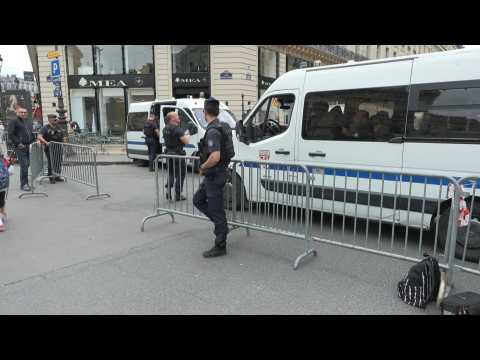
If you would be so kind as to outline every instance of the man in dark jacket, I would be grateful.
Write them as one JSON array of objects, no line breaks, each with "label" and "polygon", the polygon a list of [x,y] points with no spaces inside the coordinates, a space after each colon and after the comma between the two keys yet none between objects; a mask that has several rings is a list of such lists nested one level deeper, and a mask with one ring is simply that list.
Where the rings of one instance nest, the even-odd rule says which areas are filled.
[{"label": "man in dark jacket", "polygon": [[26,109],[19,106],[16,110],[17,118],[9,121],[8,128],[8,138],[15,150],[20,167],[20,186],[22,191],[31,191],[30,187],[28,183],[28,171],[30,158],[29,145],[34,141],[33,130],[33,124],[28,118],[28,113]]}]

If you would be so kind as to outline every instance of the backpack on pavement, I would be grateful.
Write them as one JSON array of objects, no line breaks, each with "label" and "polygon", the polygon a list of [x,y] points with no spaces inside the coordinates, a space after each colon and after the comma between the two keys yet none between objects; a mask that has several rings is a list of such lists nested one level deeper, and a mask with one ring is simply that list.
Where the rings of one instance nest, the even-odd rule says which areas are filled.
[{"label": "backpack on pavement", "polygon": [[398,284],[397,288],[398,294],[402,301],[409,305],[424,309],[429,302],[436,301],[440,286],[441,275],[438,261],[433,257],[424,254],[425,258],[420,262],[411,267],[404,277]]}]

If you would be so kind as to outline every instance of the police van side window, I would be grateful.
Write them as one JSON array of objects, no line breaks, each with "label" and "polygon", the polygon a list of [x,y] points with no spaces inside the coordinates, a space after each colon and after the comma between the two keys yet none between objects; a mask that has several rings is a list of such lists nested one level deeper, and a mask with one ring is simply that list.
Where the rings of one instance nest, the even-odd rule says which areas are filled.
[{"label": "police van side window", "polygon": [[127,131],[143,131],[144,125],[146,121],[148,116],[148,112],[133,112],[128,114],[127,129]]},{"label": "police van side window", "polygon": [[359,141],[386,142],[395,137],[404,137],[404,132],[407,112],[408,92],[408,87],[389,87],[387,88],[377,88],[308,93],[305,98],[302,131],[302,139],[311,140]]},{"label": "police van side window", "polygon": [[425,88],[425,86],[419,86],[415,88],[412,94],[413,100],[410,108],[407,126],[407,141],[444,142],[480,142],[480,83],[477,87],[463,87],[461,88],[457,85],[449,87],[444,85],[441,89],[434,85],[429,88]]},{"label": "police van side window", "polygon": [[250,128],[250,142],[256,142],[276,136],[284,132],[288,129],[294,109],[295,97],[293,94],[284,94],[280,95],[275,95],[267,98],[263,102],[252,116],[246,126]]}]

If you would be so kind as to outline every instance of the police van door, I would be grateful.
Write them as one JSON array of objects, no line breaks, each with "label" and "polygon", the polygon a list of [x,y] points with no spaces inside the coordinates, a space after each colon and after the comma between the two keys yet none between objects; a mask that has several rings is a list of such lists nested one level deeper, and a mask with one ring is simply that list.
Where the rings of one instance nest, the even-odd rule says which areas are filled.
[{"label": "police van door", "polygon": [[[252,176],[244,181],[253,181],[251,197],[255,200],[274,202],[277,196],[274,186],[279,183],[296,182],[297,173],[286,170],[285,164],[293,162],[295,150],[295,130],[296,114],[298,110],[298,89],[273,91],[259,103],[244,124],[247,141],[238,143],[238,158],[244,160],[245,164],[256,169],[250,169]],[[257,165],[247,161],[265,161],[276,163],[275,165]]]},{"label": "police van door", "polygon": [[[185,151],[187,156],[191,156],[197,153],[199,138],[198,129],[198,125],[188,113],[182,108],[175,106],[169,105],[161,106],[161,113],[163,116],[165,124],[167,123],[166,115],[170,112],[174,112],[177,113],[180,119],[180,127],[188,131],[190,135],[190,143],[184,146]],[[162,141],[164,144],[164,140],[162,137]]]},{"label": "police van door", "polygon": [[[394,199],[399,193],[401,186],[396,180],[401,169],[404,145],[403,137],[406,120],[409,87],[412,64],[411,59],[366,65],[355,65],[323,70],[307,71],[305,86],[305,95],[300,133],[298,137],[298,160],[301,164],[319,166],[321,173],[315,176],[315,187],[324,189],[315,193],[314,207],[323,209],[330,212],[374,218],[381,218],[385,221],[392,221]],[[359,188],[358,206],[355,206],[358,182]],[[341,168],[352,169],[347,172]],[[338,201],[332,203],[332,198]]]}]

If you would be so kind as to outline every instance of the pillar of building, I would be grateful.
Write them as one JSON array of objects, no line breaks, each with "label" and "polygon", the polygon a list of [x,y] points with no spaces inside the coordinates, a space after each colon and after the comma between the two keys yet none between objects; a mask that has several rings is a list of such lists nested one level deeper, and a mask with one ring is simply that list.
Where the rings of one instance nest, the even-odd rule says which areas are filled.
[{"label": "pillar of building", "polygon": [[[211,87],[212,96],[216,97],[223,102],[228,102],[229,107],[239,120],[242,115],[241,111],[242,107],[242,93],[244,96],[245,111],[248,110],[248,101],[252,102],[250,108],[257,102],[258,82],[258,47],[255,45],[212,45],[210,49]],[[228,72],[232,74],[231,78],[224,76],[220,77],[223,72]]]},{"label": "pillar of building", "polygon": [[172,66],[171,45],[155,45],[154,48],[155,73],[156,95],[156,99],[167,99],[171,98],[173,93],[172,88]]},{"label": "pillar of building", "polygon": [[[55,45],[37,45],[39,79],[42,104],[43,122],[47,123],[47,115],[51,113],[57,113],[58,105],[58,99],[53,96],[54,87],[52,82],[47,81],[47,76],[51,74],[51,63],[52,59],[48,59],[47,55],[49,51],[55,51]],[[57,50],[61,53],[58,59],[60,64],[61,86],[63,96],[64,106],[68,112],[66,116],[70,120],[69,107],[69,102],[66,65],[65,52],[65,46],[61,45],[57,45]]]}]

